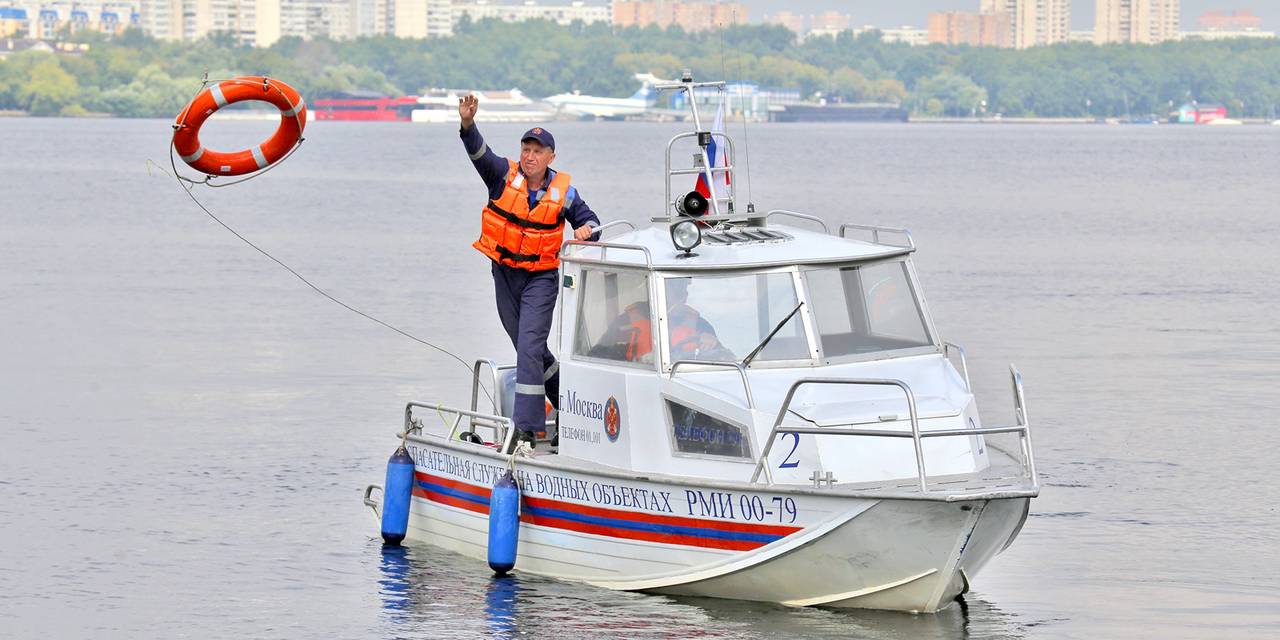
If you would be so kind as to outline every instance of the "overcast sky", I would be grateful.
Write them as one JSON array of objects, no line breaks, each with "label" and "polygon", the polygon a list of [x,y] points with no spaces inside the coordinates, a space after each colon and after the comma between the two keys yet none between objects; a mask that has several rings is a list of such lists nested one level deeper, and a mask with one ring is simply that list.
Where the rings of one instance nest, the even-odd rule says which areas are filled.
[{"label": "overcast sky", "polygon": [[[752,22],[759,22],[763,15],[786,9],[799,14],[810,14],[833,10],[852,15],[856,25],[870,24],[881,26],[911,25],[922,28],[926,26],[927,14],[932,11],[959,10],[977,10],[979,0],[735,0],[750,6]],[[1183,0],[1181,4],[1183,30],[1195,30],[1197,19],[1206,9],[1215,8],[1227,10],[1250,9],[1263,19],[1263,29],[1280,30],[1280,0]],[[1093,29],[1095,0],[1073,0],[1072,5],[1072,21],[1074,29]]]}]

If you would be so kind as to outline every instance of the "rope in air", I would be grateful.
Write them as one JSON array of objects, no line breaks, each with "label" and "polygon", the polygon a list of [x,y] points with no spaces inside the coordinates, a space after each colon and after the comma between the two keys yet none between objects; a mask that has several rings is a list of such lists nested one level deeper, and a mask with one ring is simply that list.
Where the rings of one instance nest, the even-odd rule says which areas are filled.
[{"label": "rope in air", "polygon": [[[206,175],[202,181],[181,175],[177,167],[175,158],[176,150],[172,137],[169,146],[169,152],[172,175],[148,158],[148,174],[153,166],[159,171],[174,177],[182,190],[203,213],[242,242],[285,270],[312,290],[328,300],[349,311],[413,341],[447,355],[468,370],[469,377],[475,378],[487,398],[494,404],[494,399],[486,385],[478,381],[477,375],[464,359],[447,349],[415,335],[348,304],[319,287],[290,266],[250,240],[216,215],[196,197],[193,191],[196,186],[202,185],[215,188],[236,185],[260,176],[284,162],[300,147],[305,138],[300,136],[292,149],[283,157],[259,171],[229,183],[213,184],[214,176]],[[173,125],[175,133],[185,125],[187,113],[194,101],[194,96],[179,116],[179,123]],[[196,95],[211,83],[206,72],[202,80],[201,87]]]}]

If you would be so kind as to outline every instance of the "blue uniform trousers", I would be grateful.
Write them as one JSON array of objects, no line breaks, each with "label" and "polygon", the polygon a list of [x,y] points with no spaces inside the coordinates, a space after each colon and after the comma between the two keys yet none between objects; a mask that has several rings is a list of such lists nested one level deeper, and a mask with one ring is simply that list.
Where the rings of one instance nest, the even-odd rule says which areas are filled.
[{"label": "blue uniform trousers", "polygon": [[517,364],[513,422],[519,431],[542,431],[546,417],[543,397],[549,399],[554,407],[558,407],[558,363],[548,348],[547,343],[558,292],[558,270],[536,272],[510,267],[494,262],[492,268],[497,308],[502,323],[516,350]]}]

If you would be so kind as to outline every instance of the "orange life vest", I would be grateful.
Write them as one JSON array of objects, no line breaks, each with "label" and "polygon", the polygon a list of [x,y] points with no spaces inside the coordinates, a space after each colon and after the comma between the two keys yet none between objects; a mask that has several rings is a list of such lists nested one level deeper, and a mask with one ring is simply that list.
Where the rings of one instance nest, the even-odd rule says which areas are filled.
[{"label": "orange life vest", "polygon": [[670,336],[670,344],[672,359],[678,359],[691,356],[698,350],[700,345],[697,339],[700,314],[687,304],[677,304],[668,310],[668,325]]},{"label": "orange life vest", "polygon": [[652,348],[652,335],[647,303],[638,303],[630,305],[625,311],[630,322],[629,330],[629,337],[625,356],[628,361],[639,361],[641,357],[651,352]]},{"label": "orange life vest", "polygon": [[472,246],[493,260],[502,264],[531,271],[544,271],[558,268],[560,251],[564,235],[564,222],[561,216],[570,184],[570,175],[564,172],[557,172],[548,185],[541,200],[530,210],[527,180],[519,170],[519,164],[511,160],[504,191],[498,199],[490,201],[483,210],[481,236]]},{"label": "orange life vest", "polygon": [[[672,350],[672,357],[678,359],[690,356],[698,349],[698,342],[693,339],[697,334],[697,326],[701,314],[686,305],[681,305],[672,310],[669,317],[670,343]],[[625,357],[630,361],[639,361],[641,357],[652,351],[652,330],[646,303],[637,303],[628,307],[626,311],[630,324],[628,329],[629,335]]]}]

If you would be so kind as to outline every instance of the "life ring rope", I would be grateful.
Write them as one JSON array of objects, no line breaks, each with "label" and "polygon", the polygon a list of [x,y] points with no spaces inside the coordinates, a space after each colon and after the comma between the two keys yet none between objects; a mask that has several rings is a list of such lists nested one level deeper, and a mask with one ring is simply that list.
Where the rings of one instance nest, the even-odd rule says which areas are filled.
[{"label": "life ring rope", "polygon": [[[294,153],[305,139],[302,134],[306,124],[306,105],[300,94],[286,83],[263,76],[240,77],[222,80],[209,80],[206,74],[201,83],[201,88],[183,108],[174,123],[170,148],[171,164],[177,173],[175,154],[193,168],[205,174],[204,180],[195,180],[179,175],[180,179],[192,184],[203,184],[213,187],[231,186],[260,175],[280,164]],[[199,129],[215,111],[230,104],[252,100],[265,101],[277,107],[281,115],[281,123],[269,139],[251,148],[234,152],[220,152],[209,150],[198,141]],[[226,183],[213,184],[214,177],[247,175],[245,178]],[[261,88],[261,95],[253,90]]]}]

